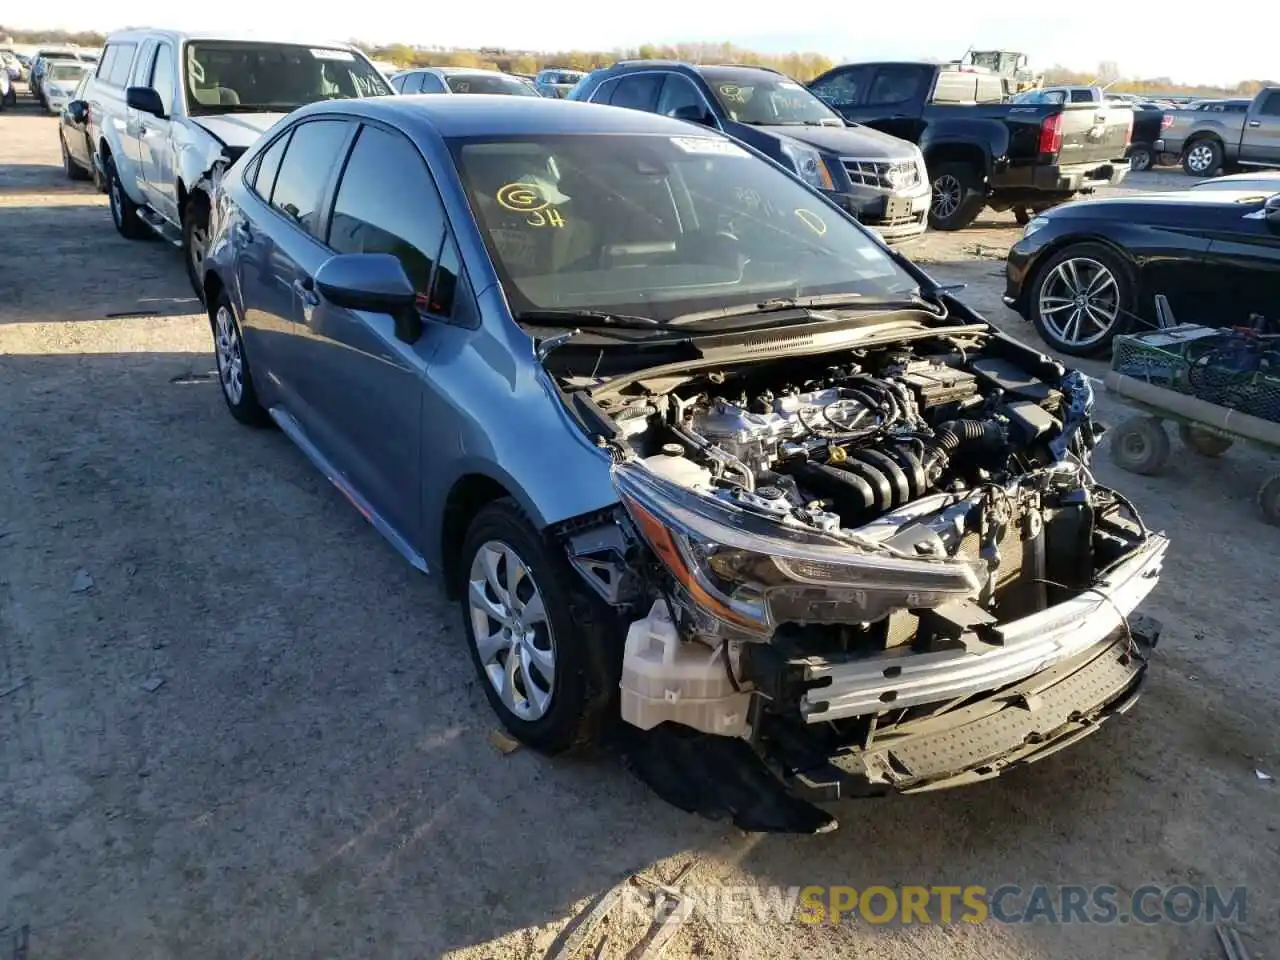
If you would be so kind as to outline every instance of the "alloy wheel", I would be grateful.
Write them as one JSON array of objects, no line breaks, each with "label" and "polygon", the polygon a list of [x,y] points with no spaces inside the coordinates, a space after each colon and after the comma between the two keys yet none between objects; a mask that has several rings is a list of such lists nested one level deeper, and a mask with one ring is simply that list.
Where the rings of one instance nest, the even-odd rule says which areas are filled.
[{"label": "alloy wheel", "polygon": [[244,394],[243,373],[243,357],[239,333],[229,308],[224,305],[219,307],[215,317],[215,353],[220,382],[228,401],[233,405],[239,404]]},{"label": "alloy wheel", "polygon": [[1087,258],[1072,258],[1061,262],[1054,267],[1041,286],[1038,301],[1039,314],[1046,328],[1060,343],[1078,347],[1086,347],[1105,338],[1115,324],[1120,312],[1119,289],[1115,276],[1100,262]]},{"label": "alloy wheel", "polygon": [[476,551],[471,564],[468,587],[468,602],[473,638],[483,670],[505,707],[519,719],[530,722],[545,716],[551,704],[556,668],[555,643],[542,596],[528,567],[511,546],[501,541],[489,540]]},{"label": "alloy wheel", "polygon": [[963,191],[962,186],[957,178],[950,174],[943,174],[934,180],[932,186],[932,210],[935,217],[939,219],[945,219],[953,215],[960,205]]},{"label": "alloy wheel", "polygon": [[1214,158],[1214,153],[1211,147],[1202,143],[1191,148],[1187,155],[1187,162],[1189,167],[1198,173],[1207,173]]},{"label": "alloy wheel", "polygon": [[109,175],[109,204],[111,214],[117,228],[122,227],[123,221],[122,189],[118,176]]}]

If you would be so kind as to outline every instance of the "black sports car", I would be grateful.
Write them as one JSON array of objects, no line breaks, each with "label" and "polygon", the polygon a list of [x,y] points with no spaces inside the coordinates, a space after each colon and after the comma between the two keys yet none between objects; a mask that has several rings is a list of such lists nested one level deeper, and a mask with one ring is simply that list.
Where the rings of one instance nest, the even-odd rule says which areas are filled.
[{"label": "black sports car", "polygon": [[1280,183],[1243,182],[1240,189],[1198,189],[1161,194],[1082,200],[1059,206],[1034,217],[1007,257],[1005,303],[1032,322],[1045,342],[1068,355],[1091,356],[1106,353],[1115,334],[1154,324],[1156,294],[1165,294],[1177,320],[1213,326],[1245,325],[1252,314],[1261,314],[1280,328]]}]

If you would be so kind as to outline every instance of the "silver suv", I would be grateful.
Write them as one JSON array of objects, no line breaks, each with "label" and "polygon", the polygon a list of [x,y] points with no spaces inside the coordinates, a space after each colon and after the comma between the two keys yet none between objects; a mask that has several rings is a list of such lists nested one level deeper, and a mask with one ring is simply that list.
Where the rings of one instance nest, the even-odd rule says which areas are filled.
[{"label": "silver suv", "polygon": [[138,239],[154,232],[184,250],[188,270],[197,293],[201,293],[213,190],[223,171],[279,119],[303,104],[326,99],[392,95],[388,81],[358,49],[344,44],[239,39],[224,35],[191,35],[174,30],[124,30],[109,36],[95,75],[83,91],[95,124],[95,165],[108,188],[112,218],[121,235]]}]

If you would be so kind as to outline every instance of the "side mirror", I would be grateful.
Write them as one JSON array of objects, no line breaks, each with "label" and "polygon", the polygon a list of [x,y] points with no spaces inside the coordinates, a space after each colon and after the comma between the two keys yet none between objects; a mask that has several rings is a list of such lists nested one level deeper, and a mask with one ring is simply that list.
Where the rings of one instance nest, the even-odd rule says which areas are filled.
[{"label": "side mirror", "polygon": [[84,125],[88,117],[88,105],[86,101],[82,100],[72,100],[67,104],[66,108],[68,115],[73,122],[78,125]]},{"label": "side mirror", "polygon": [[128,107],[154,116],[160,119],[164,119],[166,115],[162,101],[157,91],[150,87],[130,86],[126,92],[126,102]]},{"label": "side mirror", "polygon": [[671,115],[676,119],[697,123],[708,126],[715,126],[715,121],[713,116],[701,106],[693,104],[687,104],[676,108]]},{"label": "side mirror", "polygon": [[422,335],[422,321],[416,307],[417,295],[398,258],[386,253],[338,254],[325,261],[316,273],[315,286],[321,295],[336,306],[348,309],[389,314],[394,319],[396,336],[404,342],[413,343]]},{"label": "side mirror", "polygon": [[1280,193],[1270,197],[1266,202],[1264,206],[1264,217],[1270,226],[1280,230]]}]

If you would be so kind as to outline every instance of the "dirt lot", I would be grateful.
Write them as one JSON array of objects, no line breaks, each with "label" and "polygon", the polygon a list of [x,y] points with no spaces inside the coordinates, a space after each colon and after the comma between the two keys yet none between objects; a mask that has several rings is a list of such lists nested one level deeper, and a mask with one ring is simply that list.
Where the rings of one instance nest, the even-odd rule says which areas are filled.
[{"label": "dirt lot", "polygon": [[[1001,780],[961,791],[840,807],[841,830],[816,838],[750,836],[666,807],[613,761],[552,762],[524,750],[504,756],[488,742],[495,723],[467,660],[456,610],[397,557],[279,433],[246,431],[227,416],[213,381],[208,326],[195,311],[176,250],[117,236],[102,197],[62,176],[54,120],[25,108],[0,115],[0,807],[0,953],[29,936],[28,958],[539,957],[587,903],[632,870],[667,879],[690,863],[689,885],[1116,884],[1124,894],[1144,884],[1249,887],[1244,936],[1254,956],[1276,956],[1280,927],[1280,795],[1254,769],[1280,775],[1280,669],[1273,651],[1280,532],[1258,525],[1253,493],[1273,464],[1245,451],[1216,462],[1184,456],[1158,479],[1118,474],[1102,456],[1097,472],[1143,506],[1149,525],[1169,531],[1175,547],[1149,611],[1167,624],[1146,695],[1133,712],[1080,746]],[[887,926],[717,923],[695,916],[668,949],[667,956],[957,958],[1217,957],[1219,947],[1205,924]],[[1000,305],[1002,254],[1018,233],[1008,214],[920,243],[914,254],[1019,337],[1035,336]],[[1186,182],[1179,173],[1134,176],[1131,188],[1159,189]],[[614,929],[605,957],[621,957],[640,929]]]}]

